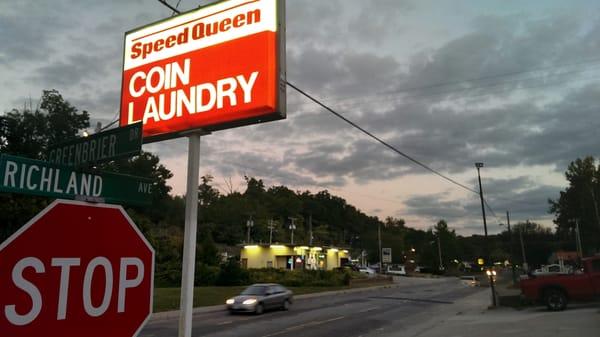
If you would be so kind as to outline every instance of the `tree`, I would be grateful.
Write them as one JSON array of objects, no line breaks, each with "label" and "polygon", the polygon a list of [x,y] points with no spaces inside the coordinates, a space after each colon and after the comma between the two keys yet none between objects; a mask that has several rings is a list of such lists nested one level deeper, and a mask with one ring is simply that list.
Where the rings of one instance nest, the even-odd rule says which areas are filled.
[{"label": "tree", "polygon": [[583,159],[578,159],[570,163],[564,175],[569,183],[569,185],[565,190],[560,192],[560,197],[556,200],[549,200],[550,206],[550,213],[555,214],[554,222],[556,226],[557,233],[562,244],[561,248],[575,250],[575,231],[576,225],[578,222],[581,235],[583,249],[586,254],[590,254],[600,251],[600,216],[599,212],[600,204],[600,167],[595,164],[595,159],[590,156]]},{"label": "tree", "polygon": [[[558,249],[558,241],[556,240],[556,236],[551,229],[530,221],[516,223],[513,228],[513,232],[518,238],[520,234],[522,235],[525,249],[525,254],[527,261],[530,266],[539,266],[543,264],[546,264],[550,255]],[[518,257],[522,256],[522,251],[521,254],[514,254]],[[522,258],[516,260],[519,260],[523,263]]]},{"label": "tree", "polygon": [[437,247],[438,243],[441,247],[442,257],[442,261],[445,268],[449,268],[452,264],[452,262],[458,258],[460,254],[458,242],[457,237],[455,230],[451,230],[445,220],[441,220],[436,223],[433,229],[433,233],[435,237],[435,241],[434,244],[436,249],[438,249],[438,258],[435,264],[439,269],[439,249],[441,249]]},{"label": "tree", "polygon": [[[35,111],[14,109],[0,118],[0,153],[15,155],[36,159],[43,159],[48,146],[65,141],[76,136],[81,130],[89,126],[89,114],[84,111],[80,113],[55,90],[47,90],[43,92],[40,104],[40,108]],[[0,242],[9,236],[50,203],[51,198],[24,196],[13,194],[5,194],[0,196],[0,213],[2,214],[0,230]]]},{"label": "tree", "polygon": [[202,208],[206,208],[214,203],[218,200],[220,195],[218,190],[214,188],[211,184],[214,178],[210,175],[206,175],[201,177],[201,183],[198,188],[198,200],[199,204]]}]

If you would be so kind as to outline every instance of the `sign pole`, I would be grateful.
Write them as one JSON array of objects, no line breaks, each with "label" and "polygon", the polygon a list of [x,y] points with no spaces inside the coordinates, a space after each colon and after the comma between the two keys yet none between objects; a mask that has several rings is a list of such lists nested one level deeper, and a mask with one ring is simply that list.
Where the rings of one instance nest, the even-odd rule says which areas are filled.
[{"label": "sign pole", "polygon": [[193,299],[195,264],[197,228],[198,188],[198,183],[200,152],[200,143],[201,133],[196,133],[188,136],[189,141],[188,152],[187,187],[185,210],[185,226],[182,271],[180,306],[179,337],[191,337],[192,326]]}]

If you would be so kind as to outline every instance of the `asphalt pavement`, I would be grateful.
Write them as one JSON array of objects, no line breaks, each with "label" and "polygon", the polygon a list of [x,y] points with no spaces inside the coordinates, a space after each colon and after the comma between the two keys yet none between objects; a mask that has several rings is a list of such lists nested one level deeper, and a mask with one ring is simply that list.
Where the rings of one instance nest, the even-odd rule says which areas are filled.
[{"label": "asphalt pavement", "polygon": [[[455,278],[431,279],[397,278],[394,287],[374,289],[367,291],[331,294],[295,300],[290,311],[272,311],[259,316],[250,314],[242,315],[231,315],[224,311],[195,314],[193,322],[193,336],[271,337],[275,336],[288,337],[301,335],[305,337],[316,336],[364,336],[398,332],[403,329],[418,325],[424,318],[431,319],[431,313],[449,310],[458,300],[476,293],[482,289],[464,286]],[[140,337],[169,337],[177,335],[177,318],[153,320],[141,332]]]},{"label": "asphalt pavement", "polygon": [[529,306],[518,309],[510,307],[501,307],[490,309],[491,295],[488,288],[483,289],[457,302],[449,308],[435,308],[427,314],[422,313],[414,316],[416,324],[398,329],[392,324],[384,331],[369,334],[369,337],[550,337],[598,337],[600,333],[600,306],[599,302],[581,303],[570,303],[567,310],[558,312],[548,311],[543,305]]}]

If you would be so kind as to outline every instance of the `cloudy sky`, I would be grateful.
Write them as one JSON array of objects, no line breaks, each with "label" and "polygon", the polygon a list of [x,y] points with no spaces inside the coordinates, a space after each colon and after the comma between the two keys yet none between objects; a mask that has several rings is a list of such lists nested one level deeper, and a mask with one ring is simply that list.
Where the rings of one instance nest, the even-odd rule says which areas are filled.
[{"label": "cloudy sky", "polygon": [[[326,0],[291,0],[287,2],[287,46],[288,80],[402,151],[472,189],[478,189],[475,162],[485,162],[482,174],[485,196],[494,214],[487,214],[490,232],[500,232],[506,209],[511,211],[513,223],[529,219],[551,225],[547,201],[567,185],[562,174],[571,160],[588,155],[598,156],[600,77],[600,1],[542,1]],[[426,228],[443,217],[462,234],[483,233],[479,196],[431,174],[370,139],[288,88],[288,116],[286,120],[214,133],[202,139],[201,175],[211,174],[224,194],[230,187],[243,192],[242,175],[261,177],[267,185],[283,184],[299,190],[324,190],[340,195],[369,215],[404,217],[410,226]],[[105,125],[118,117],[124,31],[173,15],[167,8],[153,0],[122,1],[106,0],[0,1],[0,112],[37,103],[43,89],[57,89],[78,109],[90,111],[94,125],[98,120]],[[145,150],[157,153],[174,175],[170,182],[178,195],[185,191],[187,140],[179,139],[144,146]],[[179,9],[188,10],[209,1],[180,0]]]}]

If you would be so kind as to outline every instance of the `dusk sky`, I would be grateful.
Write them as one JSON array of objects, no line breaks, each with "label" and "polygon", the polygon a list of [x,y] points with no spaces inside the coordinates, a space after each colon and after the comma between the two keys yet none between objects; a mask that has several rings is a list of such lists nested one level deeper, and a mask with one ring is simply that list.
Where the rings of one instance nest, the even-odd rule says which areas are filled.
[{"label": "dusk sky", "polygon": [[[548,198],[556,199],[567,184],[563,174],[568,164],[580,156],[599,156],[600,64],[600,1],[542,1],[326,0],[291,0],[287,2],[287,79],[291,82],[408,155],[473,189],[478,189],[475,162],[483,162],[482,177],[484,194],[495,215],[488,212],[489,232],[497,233],[508,209],[513,223],[529,219],[552,227]],[[229,179],[237,191],[244,192],[243,175],[264,179],[266,186],[285,185],[293,189],[316,192],[327,189],[372,216],[404,218],[409,226],[426,229],[442,218],[461,234],[483,233],[479,196],[432,174],[382,146],[288,87],[287,120],[221,131],[202,138],[200,175],[212,174],[221,193],[227,193]],[[105,125],[116,119],[119,112],[124,32],[173,15],[170,10],[155,0],[107,1],[0,1],[0,110],[5,111],[31,104],[35,107],[43,89],[57,89],[73,106],[91,113],[92,127],[99,121]],[[156,153],[175,176],[169,181],[175,194],[185,193],[187,139],[177,139],[143,146],[144,150]],[[179,9],[185,12],[209,1],[180,0]]]}]

